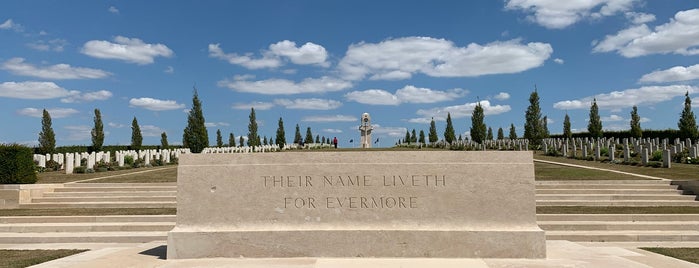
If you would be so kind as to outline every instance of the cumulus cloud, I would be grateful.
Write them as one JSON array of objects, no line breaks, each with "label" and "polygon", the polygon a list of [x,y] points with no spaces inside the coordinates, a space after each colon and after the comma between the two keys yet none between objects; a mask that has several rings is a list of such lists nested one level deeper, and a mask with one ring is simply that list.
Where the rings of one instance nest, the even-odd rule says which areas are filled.
[{"label": "cumulus cloud", "polygon": [[510,94],[505,92],[501,92],[494,96],[495,99],[502,101],[506,100],[510,98]]},{"label": "cumulus cloud", "polygon": [[0,25],[0,29],[3,30],[13,30],[17,32],[22,32],[24,31],[24,27],[21,25],[17,23],[16,23],[11,19],[7,19],[6,21],[1,24]]},{"label": "cumulus cloud", "polygon": [[373,124],[374,129],[373,129],[372,133],[375,135],[380,136],[399,137],[404,137],[407,130],[407,128],[403,127],[394,127],[382,126],[378,124]]},{"label": "cumulus cloud", "polygon": [[75,93],[65,98],[61,99],[61,102],[66,103],[73,103],[88,102],[102,100],[106,100],[112,97],[112,92],[105,90],[98,90],[100,91],[82,93],[73,91]]},{"label": "cumulus cloud", "polygon": [[[76,109],[68,108],[50,108],[45,110],[50,114],[51,118],[63,118],[71,116],[80,112]],[[17,111],[17,114],[25,116],[28,116],[40,118],[43,117],[43,109],[33,108],[24,108]]]},{"label": "cumulus cloud", "polygon": [[28,47],[39,51],[49,51],[60,52],[64,50],[64,47],[68,45],[68,42],[64,39],[53,39],[48,41],[40,40],[30,43],[27,44]]},{"label": "cumulus cloud", "polygon": [[288,99],[275,99],[274,103],[278,105],[283,106],[288,109],[295,109],[318,110],[330,110],[338,108],[343,104],[340,102],[335,100],[314,98],[310,98],[308,99],[296,99],[292,100]]},{"label": "cumulus cloud", "polygon": [[205,122],[205,126],[208,127],[213,127],[226,126],[230,126],[230,124],[225,122]]},{"label": "cumulus cloud", "polygon": [[331,133],[335,134],[342,133],[343,131],[339,129],[335,129],[327,128],[326,129],[322,129],[323,132],[327,133]]},{"label": "cumulus cloud", "polygon": [[96,79],[108,77],[112,74],[103,70],[88,68],[76,67],[66,64],[59,64],[48,66],[36,66],[30,63],[25,62],[25,58],[13,58],[4,62],[0,67],[0,69],[6,70],[16,75],[28,76],[46,79]]},{"label": "cumulus cloud", "polygon": [[557,58],[553,60],[555,63],[560,64],[564,64],[565,61],[563,59]]},{"label": "cumulus cloud", "polygon": [[608,93],[590,96],[575,100],[568,100],[556,102],[553,107],[562,110],[585,109],[589,109],[594,98],[596,98],[597,104],[600,109],[607,109],[612,110],[614,109],[629,108],[633,106],[651,105],[670,100],[676,97],[682,96],[687,92],[691,93],[696,92],[699,88],[686,85],[671,85],[669,86],[648,86],[632,89],[628,89],[621,91],[615,91]]},{"label": "cumulus cloud", "polygon": [[252,108],[254,108],[257,110],[268,110],[275,106],[274,105],[274,104],[270,102],[263,102],[255,101],[257,102],[245,103],[237,103],[232,105],[233,110],[234,109],[243,110],[248,110]]},{"label": "cumulus cloud", "polygon": [[358,122],[359,120],[358,118],[354,116],[344,115],[318,115],[316,116],[309,116],[305,117],[300,121],[307,122],[318,122],[322,123],[327,122]]},{"label": "cumulus cloud", "polygon": [[148,110],[157,111],[173,110],[185,108],[185,104],[179,104],[173,100],[162,100],[151,98],[144,97],[142,98],[132,98],[129,102],[130,106],[134,107],[143,108]]},{"label": "cumulus cloud", "polygon": [[112,122],[109,122],[108,125],[109,127],[116,128],[122,128],[126,127],[126,125]]},{"label": "cumulus cloud", "polygon": [[172,50],[163,44],[148,44],[137,38],[131,38],[120,36],[114,37],[114,42],[99,40],[92,40],[85,43],[80,53],[93,57],[103,59],[113,59],[120,60],[141,65],[152,64],[155,57],[170,57],[174,54]]},{"label": "cumulus cloud", "polygon": [[692,10],[681,11],[676,13],[673,19],[666,23],[658,26],[652,30],[645,24],[635,25],[620,31],[614,35],[608,35],[594,46],[593,52],[610,52],[615,51],[619,54],[625,57],[630,58],[653,54],[667,54],[671,53],[683,55],[699,55],[699,49],[699,9],[690,9]]},{"label": "cumulus cloud", "polygon": [[699,64],[690,66],[686,67],[682,66],[677,66],[664,70],[658,70],[644,75],[640,78],[639,82],[646,83],[660,83],[671,82],[684,81],[695,80],[699,79]]},{"label": "cumulus cloud", "polygon": [[551,44],[534,42],[525,44],[521,44],[520,40],[512,40],[504,42],[495,42],[483,45],[472,43],[465,47],[459,47],[449,40],[426,37],[404,37],[406,38],[390,39],[377,43],[361,43],[351,45],[338,65],[338,69],[344,78],[350,80],[361,80],[367,76],[371,79],[378,80],[394,80],[410,78],[413,74],[420,73],[435,77],[471,77],[492,74],[516,73],[541,66],[553,51]]},{"label": "cumulus cloud", "polygon": [[220,44],[209,44],[208,48],[210,57],[216,58],[227,61],[231,64],[240,65],[249,69],[276,68],[284,65],[284,59],[288,59],[291,63],[302,65],[317,65],[325,67],[329,67],[329,62],[326,61],[328,54],[324,47],[310,42],[298,47],[294,41],[284,40],[270,45],[268,50],[261,51],[262,56],[257,58],[251,53],[240,55],[236,53],[226,53],[220,48]]},{"label": "cumulus cloud", "polygon": [[547,0],[506,0],[505,10],[519,10],[527,14],[527,19],[544,27],[551,29],[563,29],[584,19],[597,19],[630,10],[636,2],[640,2],[640,0],[606,0],[584,1],[569,1]]},{"label": "cumulus cloud", "polygon": [[59,86],[52,82],[43,82],[27,81],[25,82],[4,82],[0,84],[0,97],[16,98],[21,99],[47,99],[60,98],[80,93],[77,91],[70,91]]},{"label": "cumulus cloud", "polygon": [[452,100],[465,96],[469,91],[458,88],[445,91],[434,90],[427,88],[419,88],[412,85],[407,85],[400,89],[396,90],[395,94],[389,92],[381,89],[373,89],[362,91],[355,91],[345,94],[345,98],[349,100],[365,104],[376,105],[398,105],[402,103],[433,103]]},{"label": "cumulus cloud", "polygon": [[245,79],[246,77],[237,77],[232,80],[223,80],[218,82],[218,86],[222,87],[226,87],[238,92],[256,93],[270,95],[284,95],[306,93],[319,93],[340,91],[351,87],[353,83],[342,80],[324,76],[320,78],[307,78],[299,82],[283,79],[272,79],[253,81]]},{"label": "cumulus cloud", "polygon": [[143,137],[160,137],[163,132],[165,132],[164,130],[156,126],[150,125],[142,125],[144,126],[140,126],[141,133]]},{"label": "cumulus cloud", "polygon": [[64,126],[64,129],[68,131],[68,134],[66,140],[71,141],[80,141],[87,140],[91,138],[91,132],[92,128],[91,126],[83,125],[71,125],[67,126]]},{"label": "cumulus cloud", "polygon": [[604,122],[614,122],[622,121],[626,120],[622,117],[621,116],[612,114],[612,115],[601,117],[600,120]]},{"label": "cumulus cloud", "polygon": [[657,20],[656,19],[655,15],[646,13],[638,12],[626,12],[625,15],[629,21],[633,24],[642,24],[650,22]]},{"label": "cumulus cloud", "polygon": [[[452,119],[462,118],[471,116],[478,102],[471,103],[466,103],[462,105],[449,106],[445,107],[439,107],[428,109],[420,109],[415,113],[422,117],[409,119],[408,121],[412,123],[429,123],[433,117],[437,121],[442,121],[446,120],[447,114],[450,114]],[[489,100],[484,100],[479,102],[486,116],[501,114],[510,111],[512,108],[508,105],[492,105]]]}]

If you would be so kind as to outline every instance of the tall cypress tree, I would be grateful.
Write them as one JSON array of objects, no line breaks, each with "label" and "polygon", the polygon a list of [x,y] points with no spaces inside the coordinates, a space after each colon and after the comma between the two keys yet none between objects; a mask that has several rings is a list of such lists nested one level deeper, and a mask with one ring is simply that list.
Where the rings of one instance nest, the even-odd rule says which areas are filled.
[{"label": "tall cypress tree", "polygon": [[548,125],[548,121],[547,116],[544,116],[541,122],[542,138],[548,138],[550,133],[549,134]]},{"label": "tall cypress tree", "polygon": [[259,136],[257,132],[258,130],[258,125],[256,121],[256,117],[254,108],[251,108],[251,111],[249,116],[248,135],[248,145],[251,146],[257,146],[261,145]]},{"label": "tall cypress tree", "polygon": [[306,136],[305,140],[303,141],[306,143],[313,143],[314,139],[313,138],[312,132],[310,127],[307,127]]},{"label": "tall cypress tree", "polygon": [[530,104],[527,109],[525,115],[524,135],[523,138],[528,139],[531,144],[538,145],[541,141],[542,136],[541,121],[541,110],[539,104],[539,99],[538,92],[535,86],[535,90],[530,94],[529,100]]},{"label": "tall cypress tree", "polygon": [[140,150],[142,146],[143,137],[137,120],[135,116],[132,122],[132,131],[131,146],[132,150]]},{"label": "tall cypress tree", "polygon": [[509,139],[513,140],[518,138],[515,127],[513,124],[512,122],[509,130]]},{"label": "tall cypress tree", "polygon": [[418,142],[421,142],[419,143],[425,144],[425,134],[423,130],[420,130],[419,134],[419,138]]},{"label": "tall cypress tree", "polygon": [[223,142],[222,135],[220,129],[217,129],[216,136],[217,134],[216,141],[216,146],[220,148],[221,147],[223,147]]},{"label": "tall cypress tree", "polygon": [[504,138],[504,132],[502,128],[503,127],[499,127],[498,129],[497,138],[499,140],[503,140]]},{"label": "tall cypress tree", "polygon": [[294,143],[299,144],[302,142],[302,136],[300,132],[300,128],[298,124],[296,124],[295,131]]},{"label": "tall cypress tree", "polygon": [[39,134],[39,140],[38,138],[40,151],[43,155],[44,154],[54,153],[56,145],[55,134],[52,127],[52,121],[49,112],[45,109],[43,109],[42,121],[41,122],[42,126],[42,130]]},{"label": "tall cypress tree", "polygon": [[411,143],[417,143],[417,137],[416,130],[414,129],[412,129],[411,135],[410,137]]},{"label": "tall cypress tree", "polygon": [[456,140],[455,131],[453,126],[452,121],[450,114],[451,113],[448,113],[446,121],[446,125],[444,135],[445,141],[449,144]]},{"label": "tall cypress tree", "polygon": [[595,97],[591,106],[589,116],[588,131],[590,136],[592,137],[599,138],[603,136],[602,125],[601,119],[599,115],[599,110]]},{"label": "tall cypress tree", "polygon": [[275,141],[277,145],[281,148],[282,148],[285,146],[286,142],[285,132],[284,128],[284,124],[282,118],[283,117],[280,117],[278,123],[278,127],[276,133],[276,137]]},{"label": "tall cypress tree", "polygon": [[679,132],[680,138],[684,139],[688,138],[692,139],[696,139],[699,135],[699,131],[697,127],[696,118],[692,110],[691,104],[691,100],[687,92],[685,95],[684,107],[680,116],[678,123]]},{"label": "tall cypress tree", "polygon": [[[471,117],[472,125],[470,130],[471,140],[477,143],[482,143],[487,137],[487,130],[486,125],[484,122],[484,111],[479,101],[474,109]],[[491,140],[492,138],[492,129],[491,131]]]},{"label": "tall cypress tree", "polygon": [[94,117],[94,126],[91,132],[92,140],[92,149],[97,152],[102,151],[103,144],[104,140],[104,136],[103,125],[101,117],[101,113],[99,109],[95,109],[94,112],[95,116]]},{"label": "tall cypress tree", "polygon": [[245,140],[243,136],[241,135],[239,138],[239,144],[242,148],[244,146],[244,142]]},{"label": "tall cypress tree", "polygon": [[229,147],[236,147],[235,135],[231,132],[230,134],[229,132],[229,144],[228,142]]},{"label": "tall cypress tree", "polygon": [[163,149],[167,149],[169,148],[169,144],[166,132],[162,132],[161,135],[161,148]]},{"label": "tall cypress tree", "polygon": [[262,145],[263,144],[264,145],[268,145],[268,141],[266,136],[264,136],[263,141]]},{"label": "tall cypress tree", "polygon": [[634,105],[631,112],[630,129],[630,136],[636,138],[642,138],[642,130],[640,122],[640,117],[638,114],[637,106]]},{"label": "tall cypress tree", "polygon": [[563,137],[568,138],[572,138],[572,134],[571,127],[570,118],[568,114],[566,112],[563,123]]},{"label": "tall cypress tree", "polygon": [[316,135],[315,139],[315,143],[320,143],[320,136],[318,135]]},{"label": "tall cypress tree", "polygon": [[412,143],[411,142],[410,132],[406,129],[405,137],[404,138],[404,142],[408,144]]},{"label": "tall cypress tree", "polygon": [[487,131],[486,140],[493,140],[493,132],[491,127],[488,127]]},{"label": "tall cypress tree", "polygon": [[202,104],[198,97],[198,93],[195,87],[192,100],[192,107],[188,115],[188,122],[183,134],[183,146],[190,149],[194,153],[200,153],[204,148],[209,146],[208,133],[205,124],[202,108]]},{"label": "tall cypress tree", "polygon": [[428,134],[428,138],[431,145],[439,140],[437,131],[434,119],[432,117],[430,124],[429,132]]}]

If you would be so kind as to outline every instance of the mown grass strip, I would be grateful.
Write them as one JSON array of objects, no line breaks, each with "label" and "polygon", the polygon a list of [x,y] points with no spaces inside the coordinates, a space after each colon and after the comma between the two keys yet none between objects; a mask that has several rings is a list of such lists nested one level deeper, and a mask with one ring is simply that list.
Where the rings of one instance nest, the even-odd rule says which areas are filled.
[{"label": "mown grass strip", "polygon": [[0,268],[17,268],[26,267],[65,257],[87,251],[88,250],[66,249],[61,249],[59,250],[0,250]]},{"label": "mown grass strip", "polygon": [[699,248],[641,248],[641,249],[671,257],[698,264],[699,264]]}]

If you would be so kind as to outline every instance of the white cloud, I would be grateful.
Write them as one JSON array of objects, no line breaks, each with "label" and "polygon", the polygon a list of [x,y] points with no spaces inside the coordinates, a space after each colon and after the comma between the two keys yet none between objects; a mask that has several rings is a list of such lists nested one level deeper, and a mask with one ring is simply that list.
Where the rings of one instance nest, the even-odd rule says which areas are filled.
[{"label": "white cloud", "polygon": [[84,54],[92,57],[104,59],[114,59],[142,65],[147,64],[152,64],[155,57],[170,57],[175,53],[164,44],[151,44],[145,43],[141,40],[136,38],[131,38],[120,36],[114,37],[114,43],[112,42],[100,40],[92,40],[85,43],[81,51]]},{"label": "white cloud", "polygon": [[215,127],[226,126],[230,126],[230,124],[225,122],[205,122],[205,126],[208,127]]},{"label": "white cloud", "polygon": [[296,99],[292,100],[288,99],[275,99],[274,102],[275,104],[283,106],[287,109],[295,109],[318,110],[330,110],[338,108],[343,105],[341,102],[334,100],[326,99],[310,98],[308,99]]},{"label": "white cloud", "polygon": [[116,128],[122,128],[126,127],[126,125],[112,122],[110,122],[107,124],[109,127]]},{"label": "white cloud", "polygon": [[671,82],[684,81],[695,80],[699,79],[699,64],[690,66],[686,67],[682,66],[677,66],[664,70],[658,70],[644,75],[640,78],[639,82],[648,83],[658,83]]},{"label": "white cloud", "polygon": [[319,116],[308,116],[301,119],[302,122],[358,122],[359,120],[357,117],[345,115],[323,115]]},{"label": "white cloud", "polygon": [[119,14],[119,9],[115,8],[117,7],[112,6],[111,5],[108,9],[109,12],[115,14]]},{"label": "white cloud", "polygon": [[256,59],[252,53],[241,55],[234,53],[226,53],[220,48],[220,44],[209,44],[208,48],[210,57],[216,58],[227,61],[231,64],[240,65],[249,69],[276,68],[284,65],[284,59],[288,59],[291,63],[302,65],[308,65],[312,64],[327,67],[331,64],[326,61],[328,54],[324,47],[310,42],[298,47],[294,41],[284,40],[270,45],[268,50],[261,51],[262,56]]},{"label": "white cloud", "polygon": [[407,128],[403,127],[385,127],[378,124],[373,124],[374,129],[372,133],[378,136],[386,135],[385,136],[400,138],[398,137],[405,137],[405,134],[407,130]]},{"label": "white cloud", "polygon": [[[449,106],[445,107],[439,107],[428,109],[420,109],[415,113],[422,117],[410,119],[407,121],[414,123],[429,123],[433,117],[437,121],[445,121],[448,113],[449,113],[452,119],[462,118],[471,116],[478,102],[474,102],[472,103],[466,103],[462,105]],[[479,102],[486,116],[501,114],[510,111],[511,107],[508,105],[492,105],[488,100],[484,100]]]},{"label": "white cloud", "polygon": [[87,140],[91,139],[91,132],[92,128],[91,126],[83,125],[72,125],[70,126],[64,126],[64,130],[65,129],[68,131],[68,135],[66,139],[66,140],[71,141],[80,141]]},{"label": "white cloud", "polygon": [[23,99],[50,99],[70,96],[79,93],[78,91],[69,91],[59,86],[52,82],[43,82],[28,81],[24,82],[4,82],[0,84],[0,97],[16,98]]},{"label": "white cloud", "polygon": [[105,90],[101,90],[99,91],[82,93],[76,92],[70,96],[65,98],[61,99],[61,102],[66,103],[71,103],[88,102],[102,100],[106,100],[112,97],[113,94],[109,91]]},{"label": "white cloud", "polygon": [[699,55],[699,9],[688,10],[677,12],[674,17],[667,23],[658,26],[651,30],[646,24],[636,25],[620,31],[614,35],[607,35],[604,40],[595,45],[592,52],[608,52],[615,51],[621,55],[630,58],[653,54],[666,54],[671,53],[683,55]]},{"label": "white cloud", "polygon": [[512,10],[520,10],[528,14],[527,19],[549,29],[563,29],[583,19],[597,19],[630,10],[638,0],[596,0],[574,1],[546,0],[506,0],[505,9]]},{"label": "white cloud", "polygon": [[167,67],[163,72],[167,73],[168,74],[173,74],[174,72],[174,68],[171,66],[167,66]]},{"label": "white cloud", "polygon": [[0,24],[0,29],[3,30],[13,30],[17,32],[22,32],[24,31],[24,27],[23,26],[19,24],[14,22],[11,18]]},{"label": "white cloud", "polygon": [[371,105],[398,105],[402,103],[433,103],[453,100],[464,96],[469,92],[466,90],[457,88],[444,91],[434,90],[427,88],[419,88],[412,85],[407,85],[404,87],[397,90],[395,94],[389,92],[381,89],[373,89],[362,91],[355,91],[347,93],[345,96],[348,100]]},{"label": "white cloud", "polygon": [[220,44],[209,44],[208,47],[210,57],[216,58],[227,61],[231,64],[240,65],[246,68],[251,69],[272,68],[276,68],[282,65],[282,61],[270,53],[265,53],[262,58],[254,59],[251,54],[241,55],[234,53],[226,53],[220,48]]},{"label": "white cloud", "polygon": [[629,108],[633,106],[651,105],[670,100],[676,97],[682,96],[687,92],[691,93],[696,92],[699,88],[685,85],[671,85],[669,86],[649,86],[633,89],[628,89],[621,91],[615,91],[608,93],[590,96],[575,100],[568,100],[556,102],[553,107],[561,110],[584,109],[589,109],[594,98],[596,98],[597,104],[600,109],[610,109]]},{"label": "white cloud", "polygon": [[162,133],[162,132],[166,132],[164,130],[156,126],[150,125],[142,125],[144,126],[140,126],[141,133],[143,137],[160,137]]},{"label": "white cloud", "polygon": [[495,99],[502,101],[506,100],[510,98],[510,94],[505,92],[501,92],[494,96]]},{"label": "white cloud", "polygon": [[655,15],[646,13],[636,12],[626,12],[625,15],[629,21],[633,24],[642,24],[650,22],[657,20],[656,19]]},{"label": "white cloud", "polygon": [[327,129],[322,129],[323,132],[328,133],[338,134],[339,133],[343,133],[343,131],[339,129],[335,129],[325,128]]},{"label": "white cloud", "polygon": [[553,50],[550,44],[534,42],[522,45],[519,40],[512,40],[504,42],[495,42],[484,45],[472,43],[465,47],[458,47],[452,41],[427,37],[404,37],[406,38],[391,39],[378,43],[364,43],[354,44],[349,47],[344,58],[338,63],[338,68],[345,79],[354,80],[360,80],[367,76],[371,79],[378,79],[393,80],[410,78],[415,72],[435,77],[472,77],[491,74],[517,73],[540,66],[548,59]]},{"label": "white cloud", "polygon": [[59,64],[48,66],[36,66],[29,63],[26,63],[24,58],[13,58],[4,62],[0,67],[0,69],[6,70],[16,75],[28,76],[46,79],[96,79],[108,77],[111,73],[102,70],[89,68],[77,67],[73,67],[67,64]]},{"label": "white cloud", "polygon": [[173,100],[162,100],[144,97],[145,98],[132,98],[129,102],[130,106],[135,107],[143,108],[149,110],[156,111],[160,111],[180,109],[184,108],[186,106],[183,104],[179,104]]},{"label": "white cloud", "polygon": [[626,120],[622,117],[621,116],[612,114],[612,115],[604,117],[601,117],[600,120],[604,122],[615,122],[622,121]]},{"label": "white cloud", "polygon": [[[45,110],[50,114],[51,118],[64,118],[79,113],[79,111],[71,108],[50,108]],[[33,108],[24,108],[17,111],[19,115],[35,117],[39,118],[43,117],[43,109]]]},{"label": "white cloud", "polygon": [[565,61],[563,59],[557,58],[553,60],[555,63],[560,64],[564,64]]},{"label": "white cloud", "polygon": [[51,51],[60,52],[64,50],[64,47],[68,45],[68,42],[64,39],[55,39],[47,41],[41,40],[40,40],[30,43],[27,44],[27,46],[33,49],[40,51]]},{"label": "white cloud", "polygon": [[263,102],[255,101],[257,102],[245,103],[237,103],[232,105],[233,110],[234,109],[243,110],[248,110],[252,108],[254,108],[257,110],[268,110],[275,106],[274,105],[274,104],[270,102]]},{"label": "white cloud", "polygon": [[339,91],[352,87],[352,83],[334,78],[324,76],[320,78],[307,78],[298,83],[287,79],[272,79],[253,81],[243,79],[223,80],[218,82],[218,86],[232,89],[239,92],[244,92],[271,95],[282,95],[306,93],[319,93]]}]

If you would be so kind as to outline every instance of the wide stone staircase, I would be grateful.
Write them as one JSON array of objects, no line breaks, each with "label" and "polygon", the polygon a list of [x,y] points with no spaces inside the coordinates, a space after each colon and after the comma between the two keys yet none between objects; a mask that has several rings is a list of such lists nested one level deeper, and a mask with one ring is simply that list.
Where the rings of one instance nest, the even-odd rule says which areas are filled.
[{"label": "wide stone staircase", "polygon": [[[167,239],[167,232],[175,226],[175,215],[153,216],[131,215],[127,216],[44,216],[0,217],[0,244],[63,243],[136,243]],[[536,216],[540,227],[546,231],[548,240],[593,241],[699,241],[699,214],[540,214]],[[699,206],[695,195],[685,195],[668,181],[648,180],[606,180],[592,181],[536,181],[537,206],[622,206],[626,207],[637,206]],[[23,204],[20,208],[169,208],[176,207],[176,183],[135,184],[131,183],[73,183],[65,186],[34,200],[29,204]]]}]

